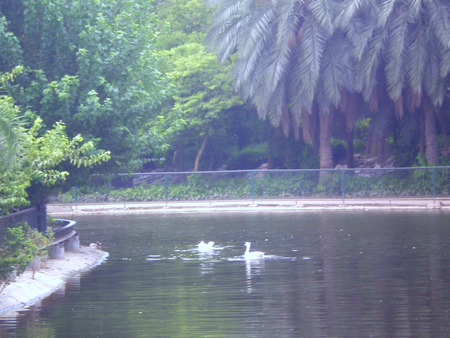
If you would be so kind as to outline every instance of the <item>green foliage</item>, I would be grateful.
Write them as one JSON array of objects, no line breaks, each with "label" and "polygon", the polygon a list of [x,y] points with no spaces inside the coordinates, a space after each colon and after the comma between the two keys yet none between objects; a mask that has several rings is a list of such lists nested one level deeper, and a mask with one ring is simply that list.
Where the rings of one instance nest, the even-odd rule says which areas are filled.
[{"label": "green foliage", "polygon": [[191,42],[173,48],[167,53],[173,66],[169,74],[174,80],[176,88],[176,93],[173,97],[172,113],[178,113],[184,122],[184,129],[178,138],[195,142],[198,149],[206,135],[211,139],[222,130],[229,128],[226,123],[226,113],[235,107],[242,106],[242,102],[232,90],[227,68],[219,65],[214,54],[207,52],[203,44]]},{"label": "green foliage", "polygon": [[[37,118],[29,130],[22,126],[16,126],[17,140],[17,145],[14,151],[15,162],[14,167],[0,171],[0,213],[6,213],[14,208],[23,206],[29,203],[29,189],[32,184],[49,187],[66,179],[69,174],[68,170],[60,170],[57,166],[66,161],[77,167],[90,167],[109,160],[110,156],[109,151],[97,151],[92,141],[84,142],[80,134],[69,140],[65,132],[65,125],[60,122],[55,123],[52,129],[48,130],[41,135],[42,119]],[[13,111],[18,119],[19,110],[13,106],[10,98],[0,100],[0,112],[4,109]]]},{"label": "green foliage", "polygon": [[1,35],[0,44],[0,73],[9,72],[13,68],[18,65],[22,63],[22,51],[20,47],[19,41],[16,36],[12,33],[8,31],[6,17],[2,16],[0,11],[0,37]]},{"label": "green foliage", "polygon": [[[345,198],[399,197],[403,196],[410,197],[416,196],[433,197],[433,170],[429,169],[408,169],[398,170],[388,169],[358,170],[336,170],[320,177],[319,171],[314,170],[296,171],[264,171],[228,173],[206,174],[201,173],[188,175],[184,181],[168,176],[167,192],[164,184],[160,181],[150,184],[145,183],[128,188],[115,189],[111,186],[99,186],[91,185],[79,188],[76,197],[78,202],[127,202],[164,201],[166,197],[170,201],[209,200],[248,199],[252,198],[252,183],[255,198],[341,198],[343,193]],[[447,196],[450,190],[450,170],[435,168],[436,196]],[[73,202],[76,196],[73,189],[62,196],[62,201],[68,203]]]},{"label": "green foliage", "polygon": [[[14,165],[18,143],[18,136],[20,123],[18,118],[19,112],[18,108],[14,104],[13,99],[5,95],[0,94],[0,173],[10,168]],[[22,72],[22,67],[16,67],[11,72],[2,74],[0,76],[0,90]]]},{"label": "green foliage", "polygon": [[49,128],[59,121],[66,122],[68,136],[73,137],[81,133],[85,139],[96,142],[97,146],[111,151],[112,162],[103,171],[119,168],[123,170],[136,170],[147,158],[160,157],[167,143],[165,137],[168,133],[154,127],[160,105],[171,92],[170,80],[159,70],[164,61],[155,51],[154,47],[156,18],[152,14],[154,6],[151,0],[113,0],[104,2],[93,0],[42,0],[36,1],[16,0],[16,6],[5,4],[0,7],[7,21],[0,21],[0,33],[3,29],[9,38],[8,47],[0,50],[2,57],[12,61],[16,51],[11,47],[15,42],[22,56],[25,69],[17,84],[8,88],[8,92],[28,115],[38,114],[43,120],[43,129]]},{"label": "green foliage", "polygon": [[18,120],[17,108],[14,106],[11,98],[1,95],[0,96],[0,172],[9,169],[13,165],[15,158],[17,146]]},{"label": "green foliage", "polygon": [[202,43],[210,22],[212,9],[205,5],[204,1],[200,0],[162,0],[156,2],[156,14],[159,19],[157,25],[159,35],[156,42],[158,47],[163,50],[169,50],[175,47],[188,43]]},{"label": "green foliage", "polygon": [[226,165],[228,170],[245,169],[252,169],[257,168],[263,163],[267,161],[267,143],[261,143],[259,144],[255,144],[244,148],[240,151],[232,155]]},{"label": "green foliage", "polygon": [[24,249],[29,247],[25,241],[25,234],[22,227],[17,227],[15,228],[8,228],[3,239],[0,256],[0,280],[4,280],[9,277],[16,268],[19,273],[24,270],[33,257],[30,250],[25,251]]}]

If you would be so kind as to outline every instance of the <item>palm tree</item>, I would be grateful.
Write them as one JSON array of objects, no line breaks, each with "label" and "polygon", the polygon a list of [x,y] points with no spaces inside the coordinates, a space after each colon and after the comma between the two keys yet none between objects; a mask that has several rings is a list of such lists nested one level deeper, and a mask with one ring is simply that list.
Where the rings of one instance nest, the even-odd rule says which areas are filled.
[{"label": "palm tree", "polygon": [[[389,99],[393,104],[393,108],[387,110],[394,111],[397,117],[401,119],[405,110],[411,113],[418,109],[424,123],[425,156],[429,164],[438,164],[437,121],[436,117],[442,109],[444,102],[449,99],[447,83],[450,69],[450,8],[447,0],[436,0],[432,1],[424,0],[407,1],[399,0],[377,0],[369,14],[368,8],[362,9],[373,24],[368,34],[369,38],[359,59],[357,70],[359,81],[358,85],[367,101],[386,104]],[[388,98],[381,98],[387,92]]]},{"label": "palm tree", "polygon": [[[300,0],[260,1],[252,0],[211,0],[211,4],[218,5],[210,36],[210,42],[217,51],[220,61],[225,62],[236,51],[237,57],[235,74],[236,86],[243,96],[255,105],[260,118],[269,119],[273,126],[281,127],[287,137],[291,129],[298,135],[299,126],[303,123],[303,137],[310,142],[314,139],[312,125],[319,123],[319,155],[321,168],[329,168],[333,166],[330,141],[331,125],[334,112],[338,112],[343,96],[353,92],[352,76],[354,59],[351,53],[351,41],[334,23],[340,1]],[[348,129],[352,131],[354,119],[348,118]],[[349,116],[355,112],[349,109]]]},{"label": "palm tree", "polygon": [[449,6],[446,0],[410,0],[345,0],[341,1],[307,0],[210,0],[218,8],[211,32],[211,43],[215,47],[222,62],[230,58],[233,53],[237,53],[236,83],[244,98],[254,103],[261,118],[268,118],[274,126],[281,126],[286,135],[293,126],[295,132],[302,123],[304,138],[308,141],[314,139],[314,125],[319,124],[320,156],[321,168],[328,168],[332,166],[330,140],[331,122],[336,113],[342,113],[346,121],[348,134],[351,135],[356,118],[356,103],[360,92],[372,113],[372,123],[367,148],[374,154],[381,155],[395,118],[402,118],[404,111],[419,110],[422,115],[427,163],[437,163],[438,152],[437,143],[436,114],[448,99],[448,87],[446,83],[450,69],[450,43]]}]

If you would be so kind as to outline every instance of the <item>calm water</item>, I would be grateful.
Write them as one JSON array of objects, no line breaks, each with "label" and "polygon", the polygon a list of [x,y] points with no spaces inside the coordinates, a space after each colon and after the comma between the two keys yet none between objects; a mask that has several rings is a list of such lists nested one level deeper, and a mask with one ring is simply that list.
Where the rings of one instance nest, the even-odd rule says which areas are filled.
[{"label": "calm water", "polygon": [[[196,214],[101,216],[74,217],[83,245],[98,240],[110,254],[108,261],[92,270],[70,280],[66,287],[14,318],[0,319],[0,336],[51,337],[391,337],[443,337],[450,335],[450,213],[432,212],[333,212],[308,213]],[[245,241],[251,241],[253,250],[265,251],[269,257],[263,261],[249,262],[242,258]],[[210,254],[198,254],[194,246],[201,240],[212,240],[223,249]]]}]

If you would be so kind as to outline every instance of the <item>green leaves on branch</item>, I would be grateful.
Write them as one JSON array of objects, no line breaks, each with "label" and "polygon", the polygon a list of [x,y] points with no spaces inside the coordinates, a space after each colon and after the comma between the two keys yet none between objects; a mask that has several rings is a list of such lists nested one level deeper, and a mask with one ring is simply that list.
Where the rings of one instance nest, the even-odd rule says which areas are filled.
[{"label": "green leaves on branch", "polygon": [[[6,228],[6,233],[0,244],[0,284],[3,286],[2,282],[7,282],[12,273],[19,276],[36,256],[40,256],[46,254],[46,247],[52,243],[53,233],[44,234],[39,232],[35,229],[31,229],[28,225]],[[2,291],[2,287],[0,287],[0,292]]]},{"label": "green leaves on branch", "polygon": [[[43,118],[43,129],[51,126],[58,121],[65,121],[67,128],[67,134],[72,137],[80,133],[88,140],[95,140],[96,146],[111,150],[112,158],[107,170],[136,170],[142,164],[141,153],[152,153],[152,145],[147,142],[145,127],[152,124],[154,118],[158,115],[162,103],[170,93],[171,83],[160,69],[164,62],[155,50],[156,22],[154,1],[144,0],[110,0],[106,1],[88,0],[41,0],[37,1],[15,0],[13,5],[0,6],[0,36],[7,35],[9,40],[0,40],[0,74],[4,69],[2,60],[12,59],[21,61],[26,70],[20,80],[8,93],[25,112],[30,111]],[[86,166],[98,163],[99,159],[83,155],[82,159],[71,159],[74,166]],[[91,156],[90,145],[85,145],[84,151]],[[20,52],[14,54],[12,46],[17,46]]]},{"label": "green leaves on branch", "polygon": [[[14,132],[17,137],[15,151],[7,156],[15,160],[8,168],[3,168],[0,172],[0,213],[8,213],[11,209],[23,206],[28,204],[28,196],[27,189],[34,183],[39,183],[45,186],[52,186],[65,179],[70,173],[66,170],[60,170],[59,165],[67,161],[78,167],[82,166],[87,167],[97,165],[110,159],[110,151],[97,151],[92,141],[84,143],[80,134],[71,139],[67,137],[64,123],[60,122],[55,123],[52,129],[48,130],[41,135],[42,119],[37,118],[31,128],[27,129],[19,125],[14,126]],[[9,111],[8,120],[4,120],[11,125],[13,120],[18,119],[19,109],[13,105],[11,98],[6,97],[0,97],[0,112]],[[0,139],[0,147],[5,147],[6,142],[2,144]],[[2,156],[6,155],[2,151]]]},{"label": "green leaves on branch", "polygon": [[65,161],[70,161],[70,163],[78,167],[88,167],[99,164],[110,159],[110,151],[101,151],[95,152],[95,147],[92,141],[84,143],[81,135],[77,135],[73,139],[69,139],[65,132],[65,125],[61,122],[57,122],[52,129],[47,131],[41,136],[37,136],[42,126],[42,119],[38,118],[30,130],[26,135],[23,150],[25,154],[25,158],[28,158],[33,179],[40,180],[43,184],[50,185],[56,184],[59,180],[64,180],[69,173],[66,171],[60,171],[53,168]]}]

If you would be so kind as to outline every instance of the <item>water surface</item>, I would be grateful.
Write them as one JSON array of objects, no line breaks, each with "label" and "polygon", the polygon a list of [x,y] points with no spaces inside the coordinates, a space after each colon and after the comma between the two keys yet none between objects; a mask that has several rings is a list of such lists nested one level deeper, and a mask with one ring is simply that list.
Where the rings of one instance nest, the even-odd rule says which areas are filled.
[{"label": "water surface", "polygon": [[[434,212],[330,212],[304,213],[248,213],[82,216],[75,217],[82,244],[99,241],[110,255],[107,262],[86,273],[71,279],[65,288],[15,317],[0,320],[0,336],[55,337],[360,337],[444,337],[450,334],[450,213]],[[243,258],[245,240],[252,242],[252,250],[264,251],[268,256],[265,260],[247,261]],[[208,254],[198,252],[195,248],[200,240],[213,240],[220,249]]]}]

